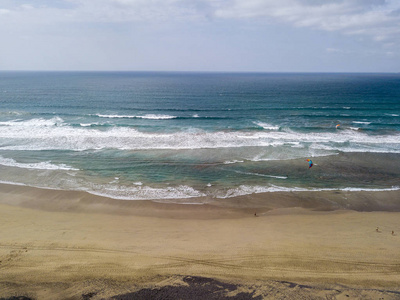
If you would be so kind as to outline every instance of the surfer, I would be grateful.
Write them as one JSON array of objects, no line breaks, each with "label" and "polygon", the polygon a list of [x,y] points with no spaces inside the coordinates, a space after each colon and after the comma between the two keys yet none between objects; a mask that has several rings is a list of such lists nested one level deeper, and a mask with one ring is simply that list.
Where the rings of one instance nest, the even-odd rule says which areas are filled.
[{"label": "surfer", "polygon": [[313,166],[313,162],[309,159],[307,159],[307,161],[309,164],[309,169]]}]

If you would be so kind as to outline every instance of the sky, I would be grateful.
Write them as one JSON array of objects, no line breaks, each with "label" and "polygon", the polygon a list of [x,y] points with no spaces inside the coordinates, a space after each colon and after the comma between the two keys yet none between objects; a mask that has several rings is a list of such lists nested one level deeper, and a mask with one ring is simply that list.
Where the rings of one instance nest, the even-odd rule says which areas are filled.
[{"label": "sky", "polygon": [[227,72],[400,72],[400,0],[0,0],[0,70],[95,70],[118,71],[186,71]]}]

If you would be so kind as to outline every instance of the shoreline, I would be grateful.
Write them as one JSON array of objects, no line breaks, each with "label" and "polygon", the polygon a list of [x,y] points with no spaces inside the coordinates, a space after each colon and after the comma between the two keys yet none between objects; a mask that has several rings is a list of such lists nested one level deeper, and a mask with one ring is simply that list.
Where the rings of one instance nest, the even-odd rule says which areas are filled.
[{"label": "shoreline", "polygon": [[139,201],[116,200],[93,195],[83,192],[49,190],[0,184],[0,297],[24,296],[33,299],[111,299],[115,296],[131,296],[160,295],[179,295],[183,298],[195,298],[191,293],[195,291],[200,295],[207,292],[222,296],[236,296],[240,299],[278,299],[298,297],[314,299],[318,297],[400,299],[400,261],[400,230],[399,191],[377,192],[312,192],[256,194],[227,199],[212,199],[205,205],[174,204]]},{"label": "shoreline", "polygon": [[245,217],[253,213],[262,214],[276,210],[299,208],[315,211],[329,211],[346,210],[362,212],[384,211],[391,212],[400,212],[400,190],[382,191],[342,191],[338,190],[326,191],[307,191],[271,192],[252,194],[228,198],[213,198],[209,197],[195,198],[155,200],[121,200],[93,194],[83,191],[75,191],[48,189],[0,183],[0,203],[5,204],[48,211],[56,211],[113,214],[144,216],[152,216],[166,218],[195,218],[201,219],[236,218]]}]

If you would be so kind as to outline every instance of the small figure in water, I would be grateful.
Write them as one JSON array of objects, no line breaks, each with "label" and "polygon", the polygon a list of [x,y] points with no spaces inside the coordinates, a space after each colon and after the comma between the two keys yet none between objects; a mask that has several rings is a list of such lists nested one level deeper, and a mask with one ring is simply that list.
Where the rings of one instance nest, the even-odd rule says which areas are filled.
[{"label": "small figure in water", "polygon": [[309,159],[307,159],[307,161],[309,164],[309,169],[313,166],[313,162]]}]

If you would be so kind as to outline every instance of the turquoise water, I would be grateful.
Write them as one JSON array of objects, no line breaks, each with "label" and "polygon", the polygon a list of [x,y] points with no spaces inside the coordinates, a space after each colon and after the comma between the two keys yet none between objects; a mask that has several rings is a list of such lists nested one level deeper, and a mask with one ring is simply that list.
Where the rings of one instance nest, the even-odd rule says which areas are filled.
[{"label": "turquoise water", "polygon": [[[400,189],[400,74],[270,74],[87,72],[0,72],[0,181],[10,183],[57,189],[82,190],[121,199],[169,199],[207,196],[217,198],[263,192],[330,189],[341,190]],[[308,170],[307,158],[313,159],[314,166]]]}]

